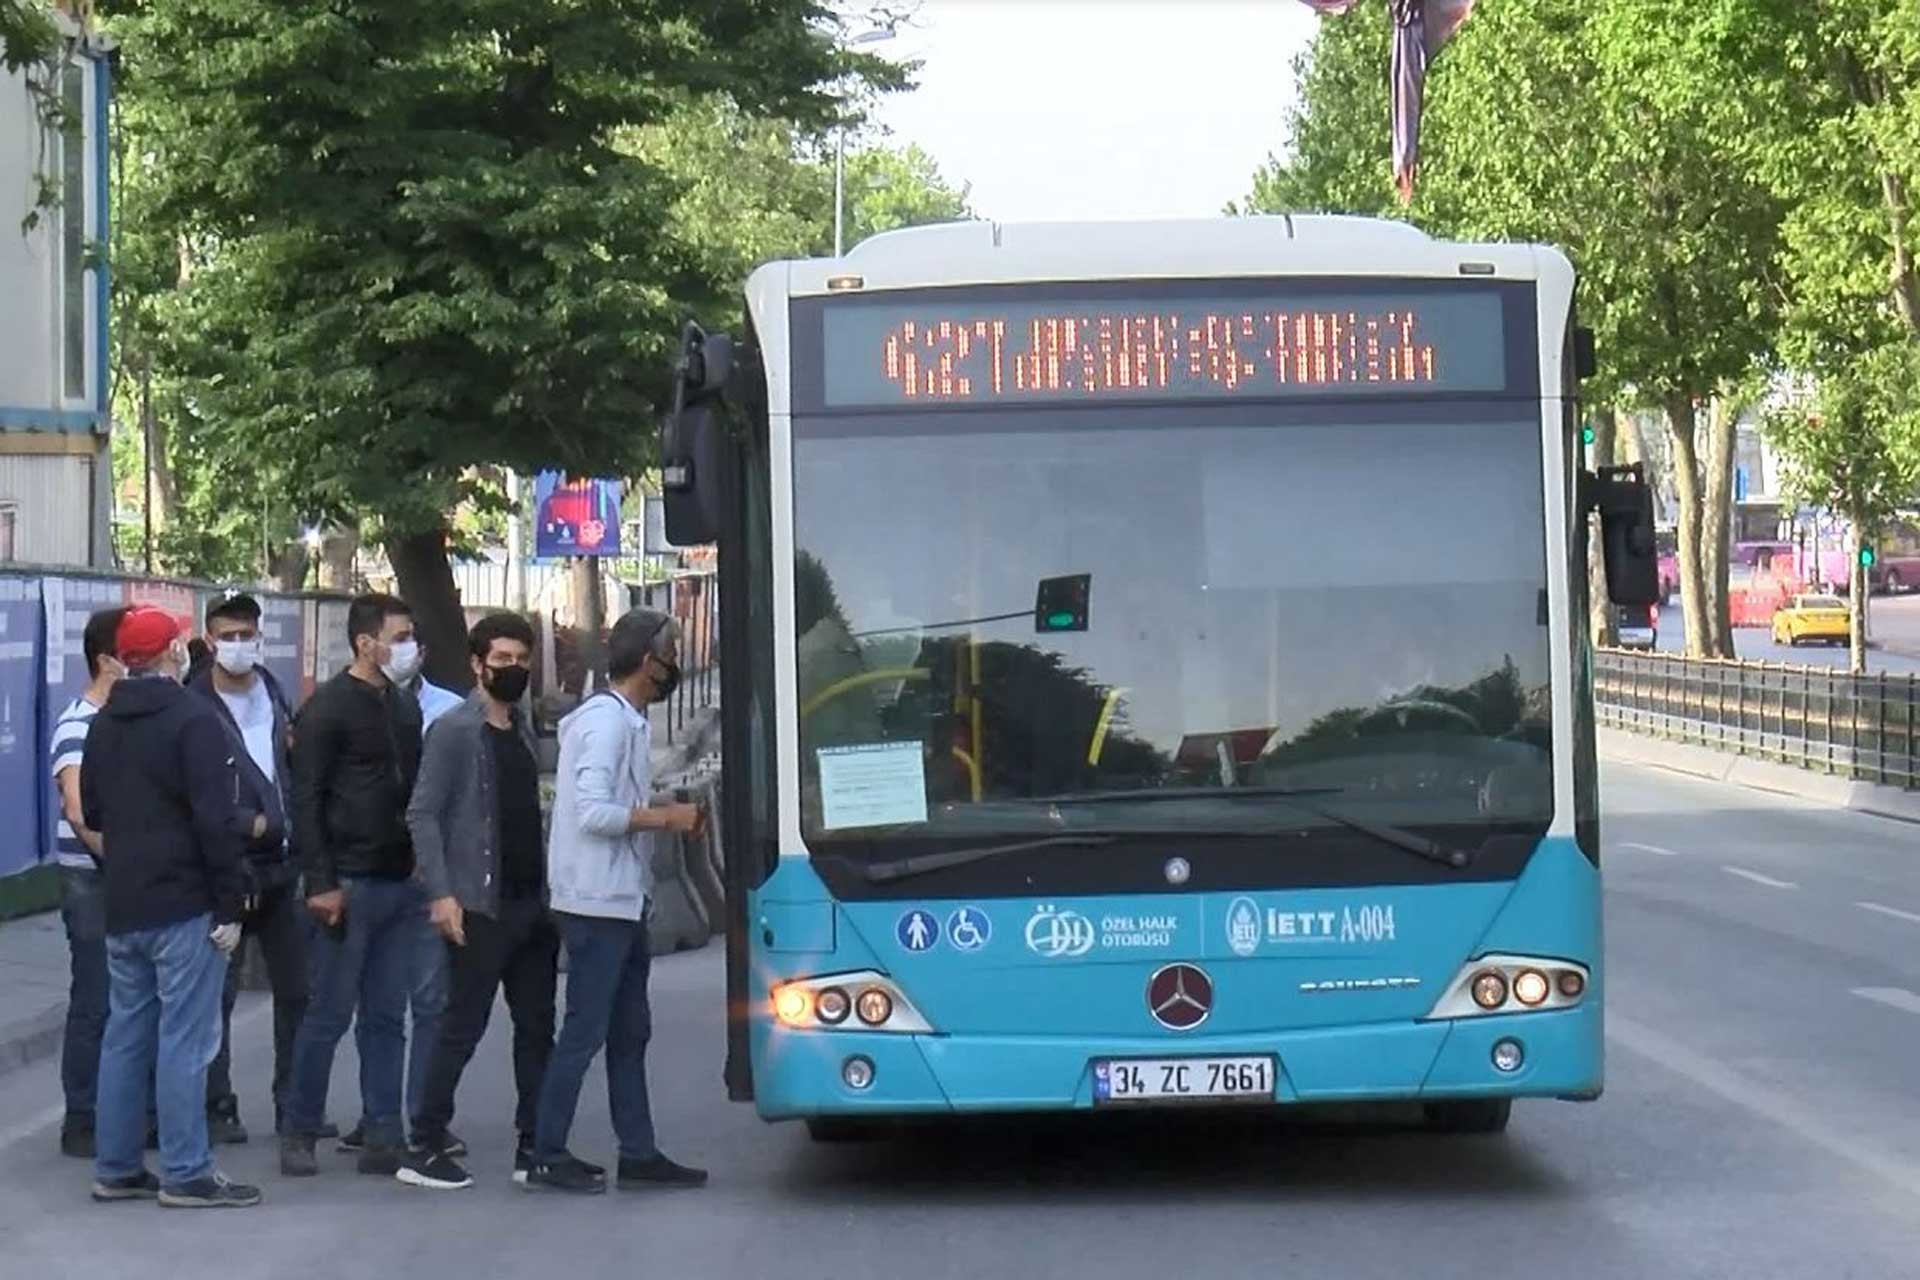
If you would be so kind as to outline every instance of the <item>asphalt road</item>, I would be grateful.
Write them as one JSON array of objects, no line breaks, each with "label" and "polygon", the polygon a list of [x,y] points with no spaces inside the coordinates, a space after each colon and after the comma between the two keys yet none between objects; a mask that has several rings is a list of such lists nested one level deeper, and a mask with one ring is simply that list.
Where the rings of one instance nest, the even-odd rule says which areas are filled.
[{"label": "asphalt road", "polygon": [[[1920,673],[1920,594],[1908,593],[1897,596],[1873,596],[1869,610],[1870,644],[1867,662],[1868,672]],[[1807,644],[1797,647],[1774,644],[1768,628],[1738,628],[1734,633],[1735,650],[1741,659],[1815,666],[1847,667],[1849,652],[1845,645]],[[1677,601],[1662,610],[1657,634],[1659,650],[1677,653],[1684,649],[1685,631],[1681,609]]]},{"label": "asphalt road", "polygon": [[[51,1067],[8,1076],[0,1090],[0,1275],[45,1280],[85,1277],[560,1277],[1090,1278],[1265,1276],[1423,1280],[1427,1277],[1920,1277],[1920,829],[1643,769],[1613,766],[1606,776],[1610,1010],[1607,1096],[1596,1104],[1524,1103],[1501,1138],[1442,1138],[1396,1128],[1141,1117],[1116,1126],[982,1124],[855,1147],[814,1147],[797,1126],[769,1127],[724,1100],[718,1080],[721,980],[717,948],[664,961],[656,972],[655,1102],[666,1148],[715,1172],[705,1191],[570,1200],[526,1194],[509,1185],[507,1051],[497,1023],[461,1095],[478,1186],[463,1193],[430,1193],[355,1175],[345,1157],[328,1157],[322,1178],[296,1185],[277,1178],[266,1142],[228,1151],[229,1172],[265,1184],[266,1206],[218,1215],[88,1203],[86,1167],[56,1155]],[[236,1072],[257,1122],[268,1063],[268,1019],[245,1012]],[[582,1113],[583,1153],[604,1155],[605,1099],[590,1088]],[[349,1109],[351,1060],[342,1053],[334,1112]]]}]

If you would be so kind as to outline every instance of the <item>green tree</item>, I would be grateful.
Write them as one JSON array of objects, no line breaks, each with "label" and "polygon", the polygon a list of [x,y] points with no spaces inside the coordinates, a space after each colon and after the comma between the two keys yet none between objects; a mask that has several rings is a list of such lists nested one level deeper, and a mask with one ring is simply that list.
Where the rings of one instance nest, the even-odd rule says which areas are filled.
[{"label": "green tree", "polygon": [[460,616],[448,561],[448,512],[473,495],[474,467],[492,463],[586,473],[636,473],[645,463],[686,301],[712,294],[702,261],[669,233],[674,177],[615,145],[622,131],[665,119],[688,94],[724,94],[746,111],[823,124],[834,106],[823,86],[848,73],[890,78],[884,64],[838,51],[816,28],[821,12],[808,0],[604,0],[437,0],[345,6],[309,0],[131,0],[111,7],[141,125],[135,147],[153,162],[153,219],[176,243],[208,247],[184,286],[193,342],[178,361],[211,448],[230,459],[273,460],[289,503],[315,515],[355,518],[384,545],[444,680],[462,685]]},{"label": "green tree", "polygon": [[37,0],[0,0],[0,66],[10,72],[47,60],[53,56],[58,38],[58,32],[46,7]]}]

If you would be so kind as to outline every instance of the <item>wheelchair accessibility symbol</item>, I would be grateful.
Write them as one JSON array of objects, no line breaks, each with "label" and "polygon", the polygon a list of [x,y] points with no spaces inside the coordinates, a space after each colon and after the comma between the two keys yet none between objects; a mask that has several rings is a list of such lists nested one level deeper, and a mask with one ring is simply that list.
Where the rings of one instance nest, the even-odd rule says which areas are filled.
[{"label": "wheelchair accessibility symbol", "polygon": [[957,909],[950,915],[947,926],[948,939],[957,951],[973,952],[984,948],[991,939],[992,929],[990,918],[980,908],[964,906]]}]

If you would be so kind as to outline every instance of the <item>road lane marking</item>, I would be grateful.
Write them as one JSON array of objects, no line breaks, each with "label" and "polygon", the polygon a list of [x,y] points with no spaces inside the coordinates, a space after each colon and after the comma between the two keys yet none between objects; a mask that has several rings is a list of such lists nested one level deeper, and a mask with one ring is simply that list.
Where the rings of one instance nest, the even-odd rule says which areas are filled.
[{"label": "road lane marking", "polygon": [[1854,904],[1862,909],[1882,914],[1914,923],[1920,924],[1920,914],[1910,912],[1869,901],[1858,901]]},{"label": "road lane marking", "polygon": [[1758,1083],[1643,1024],[1609,1009],[1606,1014],[1606,1038],[1670,1071],[1753,1115],[1757,1120],[1779,1126],[1822,1151],[1913,1196],[1920,1197],[1920,1168],[1891,1153],[1876,1150],[1868,1140],[1837,1131],[1830,1123],[1827,1111],[1805,1108],[1785,1094]]},{"label": "road lane marking", "polygon": [[1724,865],[1722,869],[1731,874],[1764,886],[1779,889],[1796,889],[1800,887],[1795,883],[1779,879],[1746,869],[1730,865]]},{"label": "road lane marking", "polygon": [[1675,857],[1680,856],[1676,851],[1649,844],[1637,842],[1622,842],[1619,848],[1637,850],[1665,857]]},{"label": "road lane marking", "polygon": [[1853,989],[1851,993],[1859,997],[1911,1013],[1920,1015],[1920,996],[1903,988],[1881,987]]}]

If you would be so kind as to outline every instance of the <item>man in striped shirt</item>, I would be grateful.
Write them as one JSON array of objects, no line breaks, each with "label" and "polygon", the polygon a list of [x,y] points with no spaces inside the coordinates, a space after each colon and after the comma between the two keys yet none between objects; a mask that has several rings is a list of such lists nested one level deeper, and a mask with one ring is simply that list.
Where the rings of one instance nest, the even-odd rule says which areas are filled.
[{"label": "man in striped shirt", "polygon": [[114,608],[92,613],[83,632],[83,651],[89,677],[87,688],[59,716],[52,732],[50,756],[58,810],[55,850],[62,891],[62,916],[70,948],[70,995],[62,1049],[62,1078],[66,1111],[59,1144],[64,1155],[91,1159],[95,1153],[95,1101],[101,1042],[109,1010],[105,891],[100,864],[101,836],[87,827],[81,817],[80,767],[88,731],[115,681],[125,671],[114,654],[115,634],[126,609]]}]

